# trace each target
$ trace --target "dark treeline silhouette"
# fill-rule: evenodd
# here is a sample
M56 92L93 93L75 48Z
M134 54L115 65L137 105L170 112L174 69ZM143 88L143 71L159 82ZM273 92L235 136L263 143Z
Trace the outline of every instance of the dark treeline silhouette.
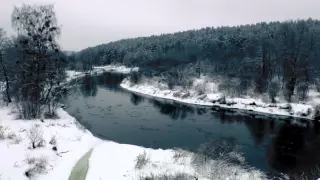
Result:
M262 23L232 27L205 28L198 30L193 30L157 36L145 37L121 40L88 48L69 56L69 68L76 69L89 69L94 65L104 65L112 63L116 63L123 64L130 67L137 66L141 68L144 75L148 76L153 75L160 75L166 78L168 83L174 83L173 85L186 85L188 81L183 81L184 77L194 77L203 74L209 76L215 76L220 75L228 80L236 77L239 81L239 87L227 87L234 88L244 91L254 85L256 92L261 93L268 93L272 101L279 91L281 86L283 94L289 102L293 94L297 91L302 100L305 98L307 90L311 84L315 83L319 74L317 71L320 67L319 55L320 49L320 21L309 19L308 20ZM174 78L173 82L169 80Z

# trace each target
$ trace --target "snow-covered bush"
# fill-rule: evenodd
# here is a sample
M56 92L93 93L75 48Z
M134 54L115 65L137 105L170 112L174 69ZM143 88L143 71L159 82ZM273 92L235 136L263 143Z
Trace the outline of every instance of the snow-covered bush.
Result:
M226 98L223 94L218 100L219 103L222 104L226 104Z
M57 143L56 136L54 134L51 138L51 141L50 139L49 144L54 145L58 144Z
M32 145L33 150L34 149L38 147L43 146L44 141L43 136L43 132L41 128L37 125L36 124L32 126L27 132L27 136L29 139Z
M48 160L47 158L43 156L44 157L36 158L35 161L35 165L27 170L25 173L25 174L28 178L32 178L36 176L38 174L45 173L47 169L48 164ZM31 164L33 164L32 162Z
M146 176L142 176L138 179L143 180L195 180L198 178L196 177L186 173L180 172L176 172L172 174L168 173L156 174L158 175L151 173Z
M35 164L36 160L37 160L36 157L34 157L29 154L27 154L25 160L24 160L26 163L32 165L30 164Z
M22 137L19 135L18 135L13 139L14 141L13 140L14 144L18 144L22 141Z
M16 133L14 132L9 132L7 136L8 139L13 140L17 137Z
M140 169L144 167L144 166L150 162L150 159L146 152L144 150L144 152L140 154L137 156L135 161L136 161L135 167L136 169Z
M196 87L194 87L198 95L202 95L205 94L207 89L206 84L205 82L201 82L203 83L199 83L194 86Z
M176 163L179 159L183 158L185 158L190 154L189 152L182 149L176 148L174 150L173 148L173 153L174 153L172 158L173 158Z

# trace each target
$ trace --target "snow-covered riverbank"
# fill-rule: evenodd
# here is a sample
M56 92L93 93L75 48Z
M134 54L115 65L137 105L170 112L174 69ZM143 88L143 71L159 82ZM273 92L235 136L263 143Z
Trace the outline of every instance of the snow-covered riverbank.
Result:
M189 89L185 89L181 87L177 87L171 90L170 90L166 84L159 82L155 80L144 80L137 84L132 84L127 78L121 83L121 87L130 91L154 97L159 98L168 99L179 102L189 104L201 105L206 106L216 106L224 108L232 109L236 109L242 111L250 111L255 112L258 114L262 114L283 117L296 117L308 119L312 120L314 115L314 107L320 104L320 93L313 91L309 92L309 97L310 101L304 104L302 103L287 103L283 102L271 103L267 103L261 99L248 97L244 97L240 98L232 97L225 96L216 89L218 89L216 84L212 82L204 82L204 78L200 79L195 79L191 88Z
M139 71L139 68L137 67L130 68L125 66L119 65L108 65L104 66L100 66L92 67L94 68L90 71L86 72L81 72L72 70L68 70L66 71L67 77L66 82L67 80L67 82L71 80L76 79L83 77L87 74L95 75L96 74L101 74L105 72L111 72L124 74L128 74L134 71Z
M176 150L170 150L152 149L106 141L94 137L89 131L85 129L72 117L62 109L57 110L58 119L34 120L16 120L17 113L11 105L4 107L0 107L0 125L1 129L0 134L0 152L2 156L0 163L0 170L1 180L20 180L27 179L26 172L35 179L46 180L67 180L74 166L79 159L91 149L93 149L89 162L89 167L86 180L109 179L130 179L139 180L143 177L152 175L156 176L167 175L184 175L187 177L196 177L200 180L219 179L264 179L265 177L263 173L257 170L244 168L239 165L235 165L220 161L212 161L201 164L202 167L195 166L192 162L194 155L189 152L183 152ZM36 128L40 136L44 140L39 147L33 149L31 143L30 134ZM145 153L147 161L139 168L137 168L137 157Z

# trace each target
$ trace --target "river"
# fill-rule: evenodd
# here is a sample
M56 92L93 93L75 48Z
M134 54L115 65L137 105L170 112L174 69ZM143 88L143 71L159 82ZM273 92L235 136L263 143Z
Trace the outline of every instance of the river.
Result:
M247 164L268 173L273 173L295 171L295 172L308 170L316 166L320 159L320 127L318 122L301 122L298 120L289 119L285 121L266 117L260 117L208 107L185 105L165 100L144 97L124 90L119 85L126 75L111 73L105 73L101 75L83 78L78 85L71 89L65 99L67 106L66 110L95 135L103 139L128 144L132 144L146 147L167 149L176 147L195 151L204 143L211 139L217 140L222 138L227 139L238 145L243 153L246 160Z

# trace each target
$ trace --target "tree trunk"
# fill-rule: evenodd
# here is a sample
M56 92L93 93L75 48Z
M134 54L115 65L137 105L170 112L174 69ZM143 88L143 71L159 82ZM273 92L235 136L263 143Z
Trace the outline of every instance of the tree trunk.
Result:
M6 86L6 92L7 100L10 104L12 102L9 89L10 88L9 83L9 79L5 66L4 66L2 54L0 54L1 58L0 56L1 64L2 68L4 77L5 78Z

